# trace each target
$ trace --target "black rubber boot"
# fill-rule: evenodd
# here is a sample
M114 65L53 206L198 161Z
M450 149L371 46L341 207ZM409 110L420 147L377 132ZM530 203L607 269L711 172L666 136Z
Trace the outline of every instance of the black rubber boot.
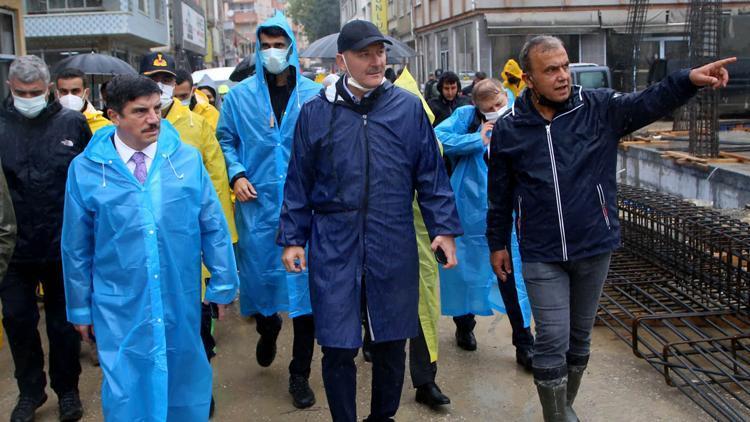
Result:
M567 366L562 367L546 369L534 368L534 380L542 407L544 422L568 422L567 401Z
M583 356L569 355L567 357L568 365L567 370L568 378L566 403L570 422L575 422L580 421L572 407L578 392L581 382L584 373L589 359L589 355Z

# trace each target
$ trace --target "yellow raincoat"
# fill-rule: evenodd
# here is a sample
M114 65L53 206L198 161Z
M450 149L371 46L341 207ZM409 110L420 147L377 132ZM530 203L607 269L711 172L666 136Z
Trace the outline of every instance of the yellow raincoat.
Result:
M436 362L438 358L438 323L440 315L440 303L438 293L438 267L431 248L431 242L416 199L413 203L415 229L417 237L417 243L419 258L419 315L420 323L430 355L431 362ZM431 123L434 121L434 116L420 92L416 81L406 67L401 76L396 80L395 85L412 93L419 97Z
M502 75L503 83L503 87L510 90L513 94L514 98L518 98L520 92L526 87L525 83L522 78L523 71L521 69L518 63L513 59L509 59L506 63L503 70ZM510 84L508 79L507 73L519 79L520 81L518 85Z
M229 227L232 243L237 243L238 237L235 222L228 178L223 154L215 135L215 131L206 119L191 111L179 101L174 100L165 119L170 122L178 132L182 141L189 145L196 147L200 152L205 166L216 191ZM203 267L202 279L210 277L208 271Z
M87 102L87 108L83 112L83 113L87 120L92 135L98 130L102 128L111 124L111 122L104 116L102 111L96 110L91 103Z
M218 122L219 118L219 111L215 107L211 105L208 99L205 94L201 91L196 89L195 92L196 104L192 111L197 114L206 119L215 132Z

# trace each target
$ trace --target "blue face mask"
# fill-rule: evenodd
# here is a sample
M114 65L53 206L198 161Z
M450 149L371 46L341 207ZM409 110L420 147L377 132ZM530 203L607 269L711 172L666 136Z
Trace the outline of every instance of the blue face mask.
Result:
M269 48L261 51L261 54L264 66L267 71L272 74L279 74L289 67L289 63L287 58L289 49Z

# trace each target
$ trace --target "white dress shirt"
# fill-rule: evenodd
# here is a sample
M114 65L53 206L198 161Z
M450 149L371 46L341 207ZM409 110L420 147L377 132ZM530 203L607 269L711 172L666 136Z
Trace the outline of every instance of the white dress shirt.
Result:
M138 151L128 146L121 140L115 131L114 138L114 142L116 150L118 154L131 172L134 173L136 165L134 161L131 160L132 156ZM155 156L157 149L157 142L154 142L141 151L145 156L146 171L148 172Z

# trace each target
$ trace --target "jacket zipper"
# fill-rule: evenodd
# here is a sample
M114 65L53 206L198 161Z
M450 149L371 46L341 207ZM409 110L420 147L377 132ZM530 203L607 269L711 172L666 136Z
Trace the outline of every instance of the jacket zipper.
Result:
M517 231L517 235L518 241L520 244L522 237L522 198L519 194L517 201L518 202Z
M546 130L548 147L551 164L557 211L558 217L558 221L561 239L562 253L562 260L567 262L568 258L566 239L560 191L556 166L556 162L553 147L551 133L551 123L546 125L545 126Z
M367 266L366 233L366 226L369 204L369 169L370 165L369 158L369 139L367 133L367 114L362 114L363 124L363 128L365 144L364 146L365 152L365 182L363 206L363 228L362 232L363 240L363 244L362 248L363 252L363 277L366 273ZM370 340L375 341L374 332L372 328L372 322L369 310L369 302L365 291L365 309L367 316L368 324L368 328L370 332Z
M602 213L607 226L608 230L611 230L611 226L609 217L608 216L608 212L606 204L606 200L603 189L600 183L596 185L597 189L597 192L599 196L600 204L602 209Z

